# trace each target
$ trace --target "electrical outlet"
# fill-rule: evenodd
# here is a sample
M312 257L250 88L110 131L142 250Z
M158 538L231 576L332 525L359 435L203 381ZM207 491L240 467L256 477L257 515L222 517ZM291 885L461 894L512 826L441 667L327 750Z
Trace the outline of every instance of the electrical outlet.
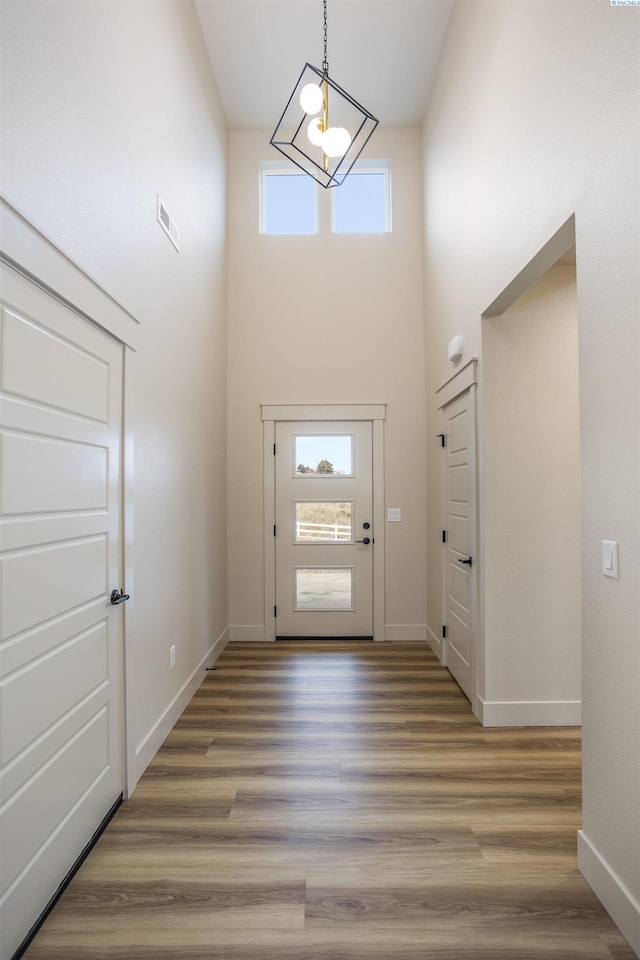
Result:
M170 647L170 667L173 669L176 663L176 646L175 644Z

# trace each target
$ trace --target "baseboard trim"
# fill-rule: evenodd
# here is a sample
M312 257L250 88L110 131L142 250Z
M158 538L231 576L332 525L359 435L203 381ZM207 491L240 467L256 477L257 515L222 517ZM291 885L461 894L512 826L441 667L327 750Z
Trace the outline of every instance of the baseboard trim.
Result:
M427 635L426 639L432 649L435 653L441 663L443 663L444 647L442 639L438 637L427 625L426 630Z
M391 624L385 624L384 633L384 637L385 641L407 642L426 642L426 625L403 624L399 625Z
M195 693L205 678L207 666L211 666L219 657L229 642L229 628L226 628L214 643L156 723L136 749L134 764L134 779L133 784L128 784L127 799L131 796L138 781Z
M488 701L478 696L478 716L484 727L551 726L579 726L581 722L581 701Z
M265 642L266 640L264 625L231 625L229 628L229 642Z
M578 830L578 866L585 879L609 914L621 933L625 937L636 954L640 958L640 904L633 896L590 841L583 830Z

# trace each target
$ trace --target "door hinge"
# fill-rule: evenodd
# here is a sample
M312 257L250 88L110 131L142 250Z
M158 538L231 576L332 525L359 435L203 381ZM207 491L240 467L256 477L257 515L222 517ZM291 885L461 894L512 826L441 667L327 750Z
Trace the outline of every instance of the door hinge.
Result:
M442 530L442 543L446 543L447 541L447 532L446 530Z
M276 524L274 524L273 529L273 534L275 538L277 536L276 531L277 529Z
M274 442L273 447L273 454L275 457L276 453L276 445Z
M442 637L443 639L447 638L447 629L446 625L443 625L442 628Z
M274 605L274 618L277 618L277 606Z
M442 433L436 434L436 438L440 437L441 443L441 447L445 448L446 442L446 434Z

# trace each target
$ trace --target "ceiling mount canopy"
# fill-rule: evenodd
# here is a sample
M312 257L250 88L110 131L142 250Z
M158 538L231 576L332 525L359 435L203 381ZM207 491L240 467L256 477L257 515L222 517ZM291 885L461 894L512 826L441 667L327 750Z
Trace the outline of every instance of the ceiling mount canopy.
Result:
M323 0L324 18L324 55L322 70L306 62L270 141L274 147L325 188L339 186L345 179L378 124L378 120L349 94L330 78L327 56L327 0Z

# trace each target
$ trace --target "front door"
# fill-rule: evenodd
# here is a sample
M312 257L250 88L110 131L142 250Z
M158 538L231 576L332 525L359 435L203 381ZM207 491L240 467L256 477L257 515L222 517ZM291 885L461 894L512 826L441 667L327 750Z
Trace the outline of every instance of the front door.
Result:
M446 443L446 485L447 535L446 556L447 634L446 665L472 704L475 696L475 644L476 634L475 611L476 555L475 520L475 426L474 393L473 388L466 391L443 408Z
M0 450L1 454L0 493L0 850L0 957L12 956L101 822L123 791L122 647L123 606L110 604L110 590L121 587L120 454L122 403L122 346L4 264L0 264L2 287L0 307Z
M342 422L277 422L276 428L276 633L278 638L373 637L373 564L374 532L372 526L372 424L368 421Z

